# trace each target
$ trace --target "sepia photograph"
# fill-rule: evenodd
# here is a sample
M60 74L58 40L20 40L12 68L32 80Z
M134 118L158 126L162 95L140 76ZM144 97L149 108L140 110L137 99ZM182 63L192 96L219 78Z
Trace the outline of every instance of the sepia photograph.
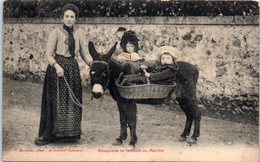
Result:
M3 161L10 161L259 161L259 1L207 0L180 1L174 0L12 0L5 0L3 4L2 64L3 70L2 141Z

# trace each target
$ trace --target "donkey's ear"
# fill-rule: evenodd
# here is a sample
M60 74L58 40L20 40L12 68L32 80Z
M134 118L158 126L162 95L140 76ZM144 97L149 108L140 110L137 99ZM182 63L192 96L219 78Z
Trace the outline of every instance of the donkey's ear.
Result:
M94 46L94 43L91 41L89 41L88 48L89 48L89 52L92 57L94 61L98 59L99 55L99 54L96 50Z
M116 42L112 48L107 52L105 56L107 56L105 58L107 62L109 60L115 51L116 50L117 42Z

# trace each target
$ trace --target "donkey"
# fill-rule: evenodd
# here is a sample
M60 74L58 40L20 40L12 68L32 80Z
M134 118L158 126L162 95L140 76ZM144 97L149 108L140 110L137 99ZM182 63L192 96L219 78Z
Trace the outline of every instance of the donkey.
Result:
M118 108L120 116L120 124L121 128L119 137L115 141L112 145L121 145L127 137L127 124L130 130L130 141L129 145L134 147L137 142L136 127L136 120L137 106L135 100L126 99L121 97L115 83L120 74L121 73L125 74L129 74L130 68L129 64L125 63L123 64L111 57L115 51L117 43L105 54L102 55L97 52L94 46L93 42L89 41L89 51L93 59L93 63L90 70L90 74L92 90L92 96L97 99L102 97L106 89L108 89L113 99L116 101ZM179 141L186 141L186 137L190 135L191 127L194 120L194 130L193 134L188 142L191 144L196 143L198 138L200 134L200 128L201 112L197 106L196 93L196 86L199 74L197 67L187 62L178 61L176 62L179 67L176 77L177 92L179 92L176 98L181 108L184 112L186 116L186 122L184 130L179 139ZM149 99L144 102L149 104Z

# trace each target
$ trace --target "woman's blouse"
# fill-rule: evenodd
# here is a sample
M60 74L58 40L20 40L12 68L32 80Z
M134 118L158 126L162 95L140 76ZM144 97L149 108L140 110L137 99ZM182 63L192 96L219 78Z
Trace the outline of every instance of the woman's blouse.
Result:
M46 49L46 53L47 59L50 65L52 65L56 62L54 58L55 54L57 54L61 55L65 57L71 57L68 46L68 33L62 26L53 30L50 34L47 42ZM89 55L87 43L85 36L84 38L85 33L83 29L76 26L74 26L73 37L74 35L75 43L75 55L76 55L80 54L84 62L88 65L90 65L92 61L92 57Z

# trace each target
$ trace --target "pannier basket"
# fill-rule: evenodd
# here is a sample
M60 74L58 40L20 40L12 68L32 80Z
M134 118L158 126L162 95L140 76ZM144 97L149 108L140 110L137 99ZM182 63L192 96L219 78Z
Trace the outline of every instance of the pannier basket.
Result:
M121 96L122 97L128 99L160 99L167 98L172 91L176 85L176 83L174 83L170 85L155 84L151 84L150 85L149 80L147 84L134 85L128 86L126 86L120 85L123 75L120 75L118 79L116 81L116 85Z

